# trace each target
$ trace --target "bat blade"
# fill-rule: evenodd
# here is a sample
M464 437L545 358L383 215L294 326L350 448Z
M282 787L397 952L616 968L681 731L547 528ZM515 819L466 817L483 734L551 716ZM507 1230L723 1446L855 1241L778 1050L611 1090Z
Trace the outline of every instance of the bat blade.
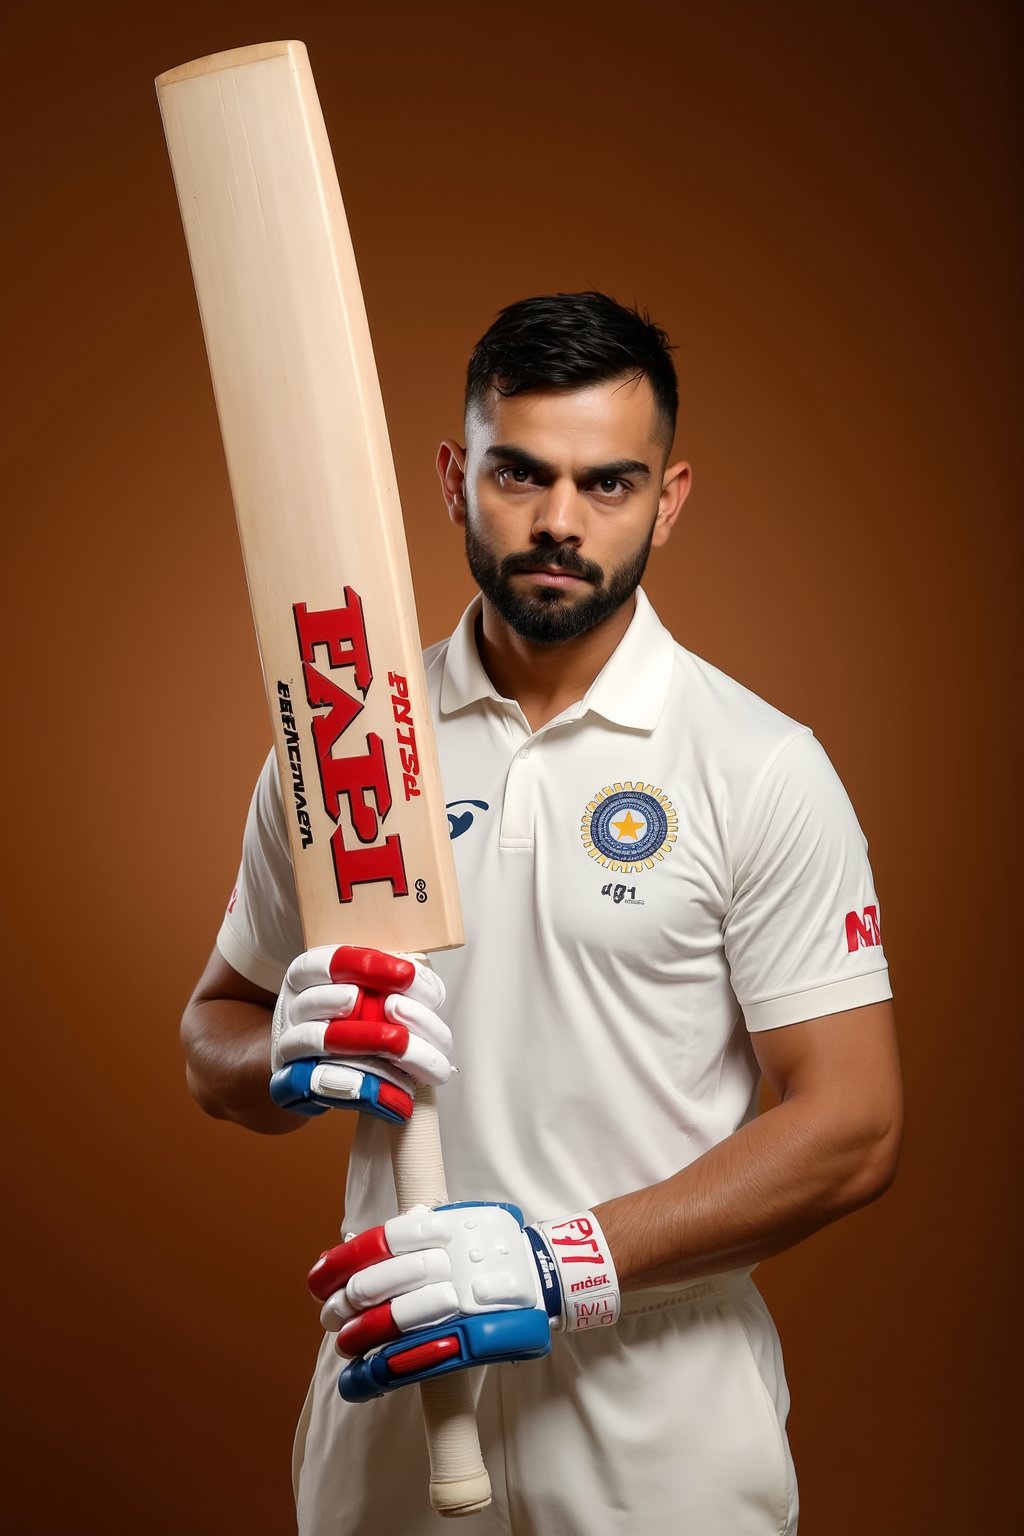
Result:
M463 943L461 913L426 689L397 484L357 270L327 136L305 47L281 41L209 56L159 76L157 89L203 325L272 721L306 944L363 943L386 949L429 951ZM431 1463L431 1500L442 1514L465 1514L487 1506L491 1492L479 1449L468 1376L460 1373L426 1385L422 1393ZM393 1142L399 1206L447 1199L433 1095L419 1092L412 1122Z
M200 308L275 737L306 943L367 942L381 948L430 951L464 942L440 776L428 711L417 621L396 479L360 284L338 183L305 48L290 41L216 55L162 75L157 86Z

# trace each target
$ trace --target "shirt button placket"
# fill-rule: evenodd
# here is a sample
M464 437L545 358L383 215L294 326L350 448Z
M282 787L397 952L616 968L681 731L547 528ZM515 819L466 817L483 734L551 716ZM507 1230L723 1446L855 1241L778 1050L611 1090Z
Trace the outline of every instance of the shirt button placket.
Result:
M506 783L501 826L500 842L502 847L520 849L533 849L533 835L534 769L531 762L532 744L519 747L511 762Z

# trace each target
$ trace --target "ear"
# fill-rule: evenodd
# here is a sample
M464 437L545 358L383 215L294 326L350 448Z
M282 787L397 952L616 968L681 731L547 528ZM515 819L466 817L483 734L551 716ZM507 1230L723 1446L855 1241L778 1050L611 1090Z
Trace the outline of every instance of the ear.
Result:
M667 541L690 490L692 481L690 465L682 461L668 467L665 471L652 540L652 547L659 547Z
M437 470L450 519L458 526L464 526L466 513L465 502L465 471L466 449L453 440L445 439L439 447L436 462Z

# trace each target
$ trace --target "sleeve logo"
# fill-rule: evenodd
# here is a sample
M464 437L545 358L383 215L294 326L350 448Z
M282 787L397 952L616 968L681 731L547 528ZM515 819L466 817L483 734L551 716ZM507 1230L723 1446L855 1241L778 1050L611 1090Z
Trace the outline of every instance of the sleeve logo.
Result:
M846 914L845 921L846 938L848 951L852 953L859 949L881 945L880 926L877 905L865 906L863 913L852 911Z
M678 817L671 802L660 789L651 784L628 782L603 787L588 804L581 821L581 837L588 856L613 872L633 873L652 868L670 852L678 834Z

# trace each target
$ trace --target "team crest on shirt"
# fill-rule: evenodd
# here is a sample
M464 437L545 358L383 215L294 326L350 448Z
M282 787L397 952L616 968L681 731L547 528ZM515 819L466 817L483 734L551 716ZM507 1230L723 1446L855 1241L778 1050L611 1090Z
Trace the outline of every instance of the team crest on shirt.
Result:
M672 803L660 789L651 784L626 782L604 787L589 801L581 822L581 837L588 856L612 872L633 873L652 868L670 852L678 834L678 818Z

